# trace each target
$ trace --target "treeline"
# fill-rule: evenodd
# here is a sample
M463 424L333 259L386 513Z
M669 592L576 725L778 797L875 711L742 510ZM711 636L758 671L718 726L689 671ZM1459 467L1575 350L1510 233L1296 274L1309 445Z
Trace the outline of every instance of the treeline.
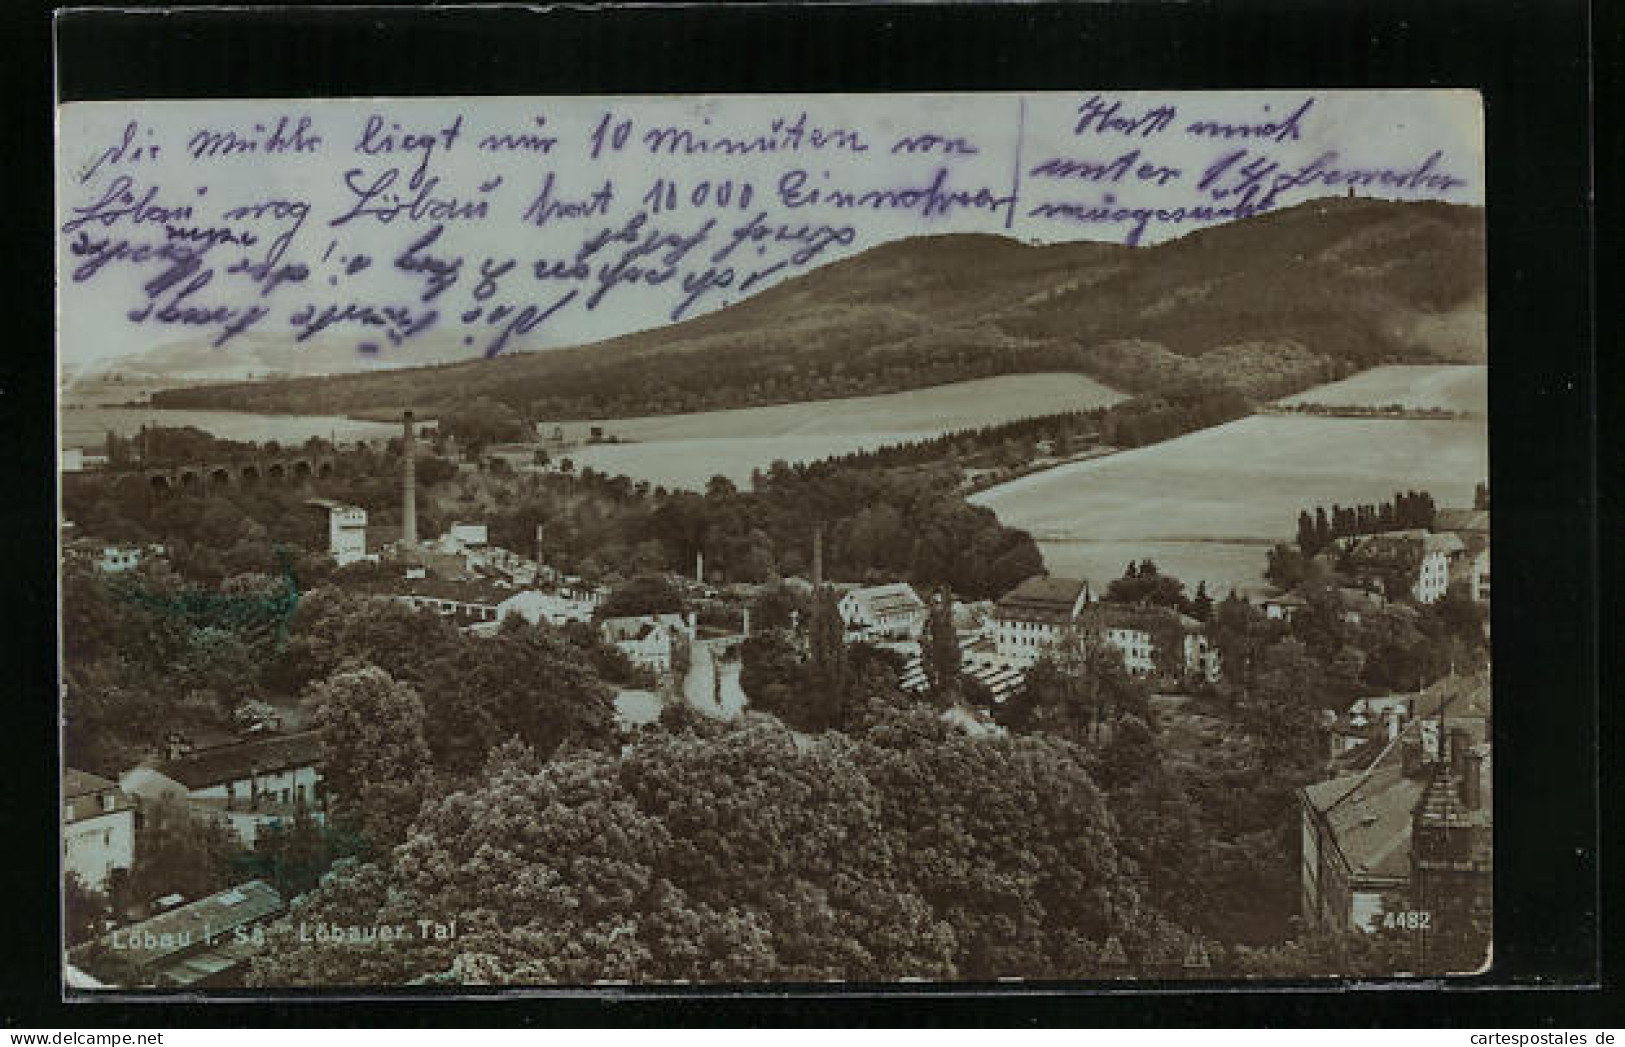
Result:
M1324 550L1338 539L1406 529L1431 529L1434 524L1436 509L1433 497L1429 492L1396 492L1393 498L1376 504L1370 503L1345 507L1337 504L1301 511L1298 518L1296 542L1299 550L1305 557L1311 557Z
M1252 410L1246 397L1231 390L1136 397L1108 407L1032 417L995 425L950 432L937 437L900 443L819 460L804 468L807 475L827 475L846 469L892 468L949 462L965 467L1019 467L1038 457L1063 458L1097 444L1125 447L1142 446L1246 416Z
M606 350L596 355L579 350L530 354L469 365L417 368L373 375L210 386L158 391L152 398L155 407L224 409L272 413L353 413L405 405L440 418L448 432L487 442L505 439L537 422L700 412L898 392L1003 375L1058 372L1094 375L1125 389L1187 396L1202 390L1230 388L1251 396L1282 395L1343 374L1334 362L1297 347L1231 347L1192 359L1153 346L1130 351L1122 345L1087 347L1071 341L893 344L880 346L780 344L765 338L746 349L733 347L635 355Z

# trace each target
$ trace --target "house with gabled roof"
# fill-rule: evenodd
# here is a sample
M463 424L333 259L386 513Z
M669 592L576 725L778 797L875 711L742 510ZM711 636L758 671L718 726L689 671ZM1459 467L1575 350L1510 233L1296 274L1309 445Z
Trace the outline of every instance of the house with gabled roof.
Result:
M906 583L892 583L884 585L858 587L843 593L838 603L838 609L849 634L862 639L916 639L922 631L928 614L927 607L914 588Z
M226 822L246 846L252 847L262 829L290 821L302 810L323 821L322 731L312 730L289 734L260 737L194 751L156 764L142 781L149 782L155 800L173 792L170 782L186 789L185 802L197 812ZM125 779L135 783L134 772L128 772Z

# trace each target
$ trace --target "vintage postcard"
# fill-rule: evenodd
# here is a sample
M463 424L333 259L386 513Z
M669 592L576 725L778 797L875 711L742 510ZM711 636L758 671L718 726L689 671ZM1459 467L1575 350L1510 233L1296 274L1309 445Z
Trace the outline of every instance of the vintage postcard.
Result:
M70 990L1003 982L1440 976L1483 971L1492 961L1492 772L1484 144L1480 96L1462 90L1039 93L390 98L65 103L57 114L64 983Z

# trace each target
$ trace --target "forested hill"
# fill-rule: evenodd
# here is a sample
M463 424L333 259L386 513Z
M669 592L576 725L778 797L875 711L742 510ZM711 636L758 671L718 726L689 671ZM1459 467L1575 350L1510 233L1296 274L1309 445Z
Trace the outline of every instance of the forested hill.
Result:
M351 375L170 390L155 395L155 405L304 413L393 413L406 404L429 413L489 398L530 419L592 418L693 411L893 391L1003 373L1076 370L1128 391L1145 392L1224 384L1249 395L1276 396L1380 362L1485 359L1483 210L1447 204L1327 198L1197 232L1175 241L1139 248L1097 243L1030 246L996 236L959 234L894 241L788 281L728 308L685 322L584 347L509 354L497 359Z

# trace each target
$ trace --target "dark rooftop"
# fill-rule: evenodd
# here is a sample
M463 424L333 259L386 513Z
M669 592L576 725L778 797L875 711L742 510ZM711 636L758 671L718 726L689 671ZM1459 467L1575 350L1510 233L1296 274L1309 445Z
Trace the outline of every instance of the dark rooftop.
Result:
M1338 846L1354 874L1401 878L1409 875L1412 813L1428 784L1423 778L1405 777L1401 760L1387 757L1372 771L1341 776L1303 788L1308 803L1325 816Z
M1085 580L1039 575L1027 579L996 601L996 612L1009 617L1066 618L1081 597L1089 588Z
M233 929L249 925L282 911L284 899L266 882L254 880L196 901L115 932L117 945L110 939L103 939L120 963L143 971L151 971L161 965L169 965L184 955L205 949L212 944L205 935L217 942L233 940Z
M197 751L175 760L166 761L155 767L158 772L193 790L245 778L254 773L266 773L322 763L321 731L313 730L294 734L270 736Z

